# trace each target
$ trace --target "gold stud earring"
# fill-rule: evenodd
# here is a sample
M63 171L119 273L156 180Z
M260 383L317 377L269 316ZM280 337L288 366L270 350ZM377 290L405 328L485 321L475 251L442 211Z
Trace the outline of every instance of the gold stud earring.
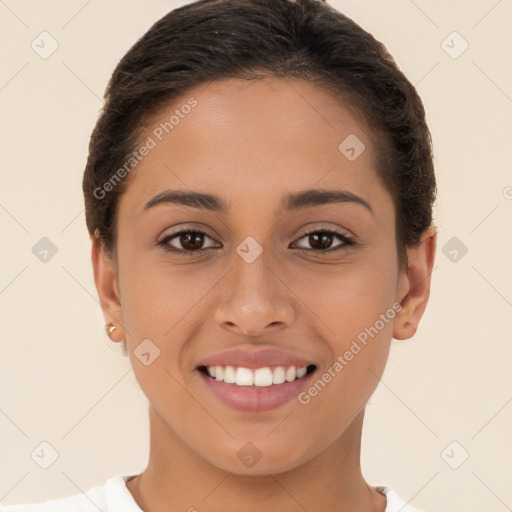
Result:
M112 323L107 323L109 324L105 324L105 329L108 334L109 334L113 333L116 329L116 326Z

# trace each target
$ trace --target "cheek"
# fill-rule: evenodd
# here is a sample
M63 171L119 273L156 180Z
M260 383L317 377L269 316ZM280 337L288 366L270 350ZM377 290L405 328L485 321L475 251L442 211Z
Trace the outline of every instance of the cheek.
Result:
M294 434L299 435L306 431L313 439L319 428L323 432L317 448L321 446L326 447L343 433L345 429L364 408L377 386L386 366L390 348L394 310L388 306L382 295L378 296L373 286L365 296L365 290L355 289L359 293L350 294L350 288L345 289L343 297L330 303L332 310L320 309L329 321L329 330L324 330L324 340L329 347L330 357L325 366L320 368L312 382L299 399L307 414L303 418L300 428Z
M207 316L205 297L211 292L222 277L222 270L214 266L194 266L171 264L164 261L135 256L132 261L126 262L122 278L122 299L123 317L131 334L163 340L173 336L173 332L183 331L185 325L199 315Z
M335 273L318 273L313 280L311 275L297 276L294 289L315 314L308 313L328 348L329 356L325 367L321 368L317 377L318 383L303 400L316 401L315 410L322 414L338 416L333 425L343 425L348 418L342 416L360 411L377 385L382 374L388 357L396 311L393 306L397 275L393 271L392 261L388 262L383 259L378 263L360 261L337 268Z
M393 266L393 261L368 253L364 258L356 256L340 265L330 267L312 267L308 270L298 272L292 276L287 276L294 292L306 307L304 314L315 321L333 349L339 352L343 350L349 340L353 339L366 328L374 325L377 320L391 308L395 297L397 274ZM384 336L392 330L389 322L382 328Z

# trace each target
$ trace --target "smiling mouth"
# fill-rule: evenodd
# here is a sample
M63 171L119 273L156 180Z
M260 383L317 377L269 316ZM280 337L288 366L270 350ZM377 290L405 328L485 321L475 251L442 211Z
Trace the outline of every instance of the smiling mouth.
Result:
M299 380L312 373L316 370L316 365L311 364L305 367L287 366L263 367L251 369L246 367L224 366L199 366L198 370L214 380L238 386L255 387L269 387Z

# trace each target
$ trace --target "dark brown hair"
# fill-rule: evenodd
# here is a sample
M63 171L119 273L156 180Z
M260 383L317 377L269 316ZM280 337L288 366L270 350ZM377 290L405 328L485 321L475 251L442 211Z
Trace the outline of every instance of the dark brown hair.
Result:
M115 172L126 163L137 144L142 120L198 84L226 78L256 79L263 76L304 79L328 90L347 105L368 128L376 157L375 170L394 200L396 216L396 240L400 269L407 265L406 248L417 245L423 232L432 224L432 208L436 194L431 135L426 123L423 104L414 87L400 70L384 45L350 19L322 0L199 0L171 11L151 27L132 47L121 60L114 71L105 93L105 103L90 140L88 159L83 179L87 228L110 256L115 256L117 203L129 182L128 177L112 182Z

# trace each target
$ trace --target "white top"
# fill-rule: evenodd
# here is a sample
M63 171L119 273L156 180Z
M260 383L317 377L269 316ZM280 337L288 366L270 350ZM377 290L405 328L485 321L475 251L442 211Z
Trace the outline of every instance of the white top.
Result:
M75 494L70 496L54 499L37 504L37 503L4 506L0 507L0 512L96 512L100 511L105 512L143 512L136 502L126 486L126 481L136 475L113 477L107 480L104 486L96 486L84 493ZM409 505L403 500L387 485L374 486L378 491L387 497L387 504L385 512L420 512L419 510Z

